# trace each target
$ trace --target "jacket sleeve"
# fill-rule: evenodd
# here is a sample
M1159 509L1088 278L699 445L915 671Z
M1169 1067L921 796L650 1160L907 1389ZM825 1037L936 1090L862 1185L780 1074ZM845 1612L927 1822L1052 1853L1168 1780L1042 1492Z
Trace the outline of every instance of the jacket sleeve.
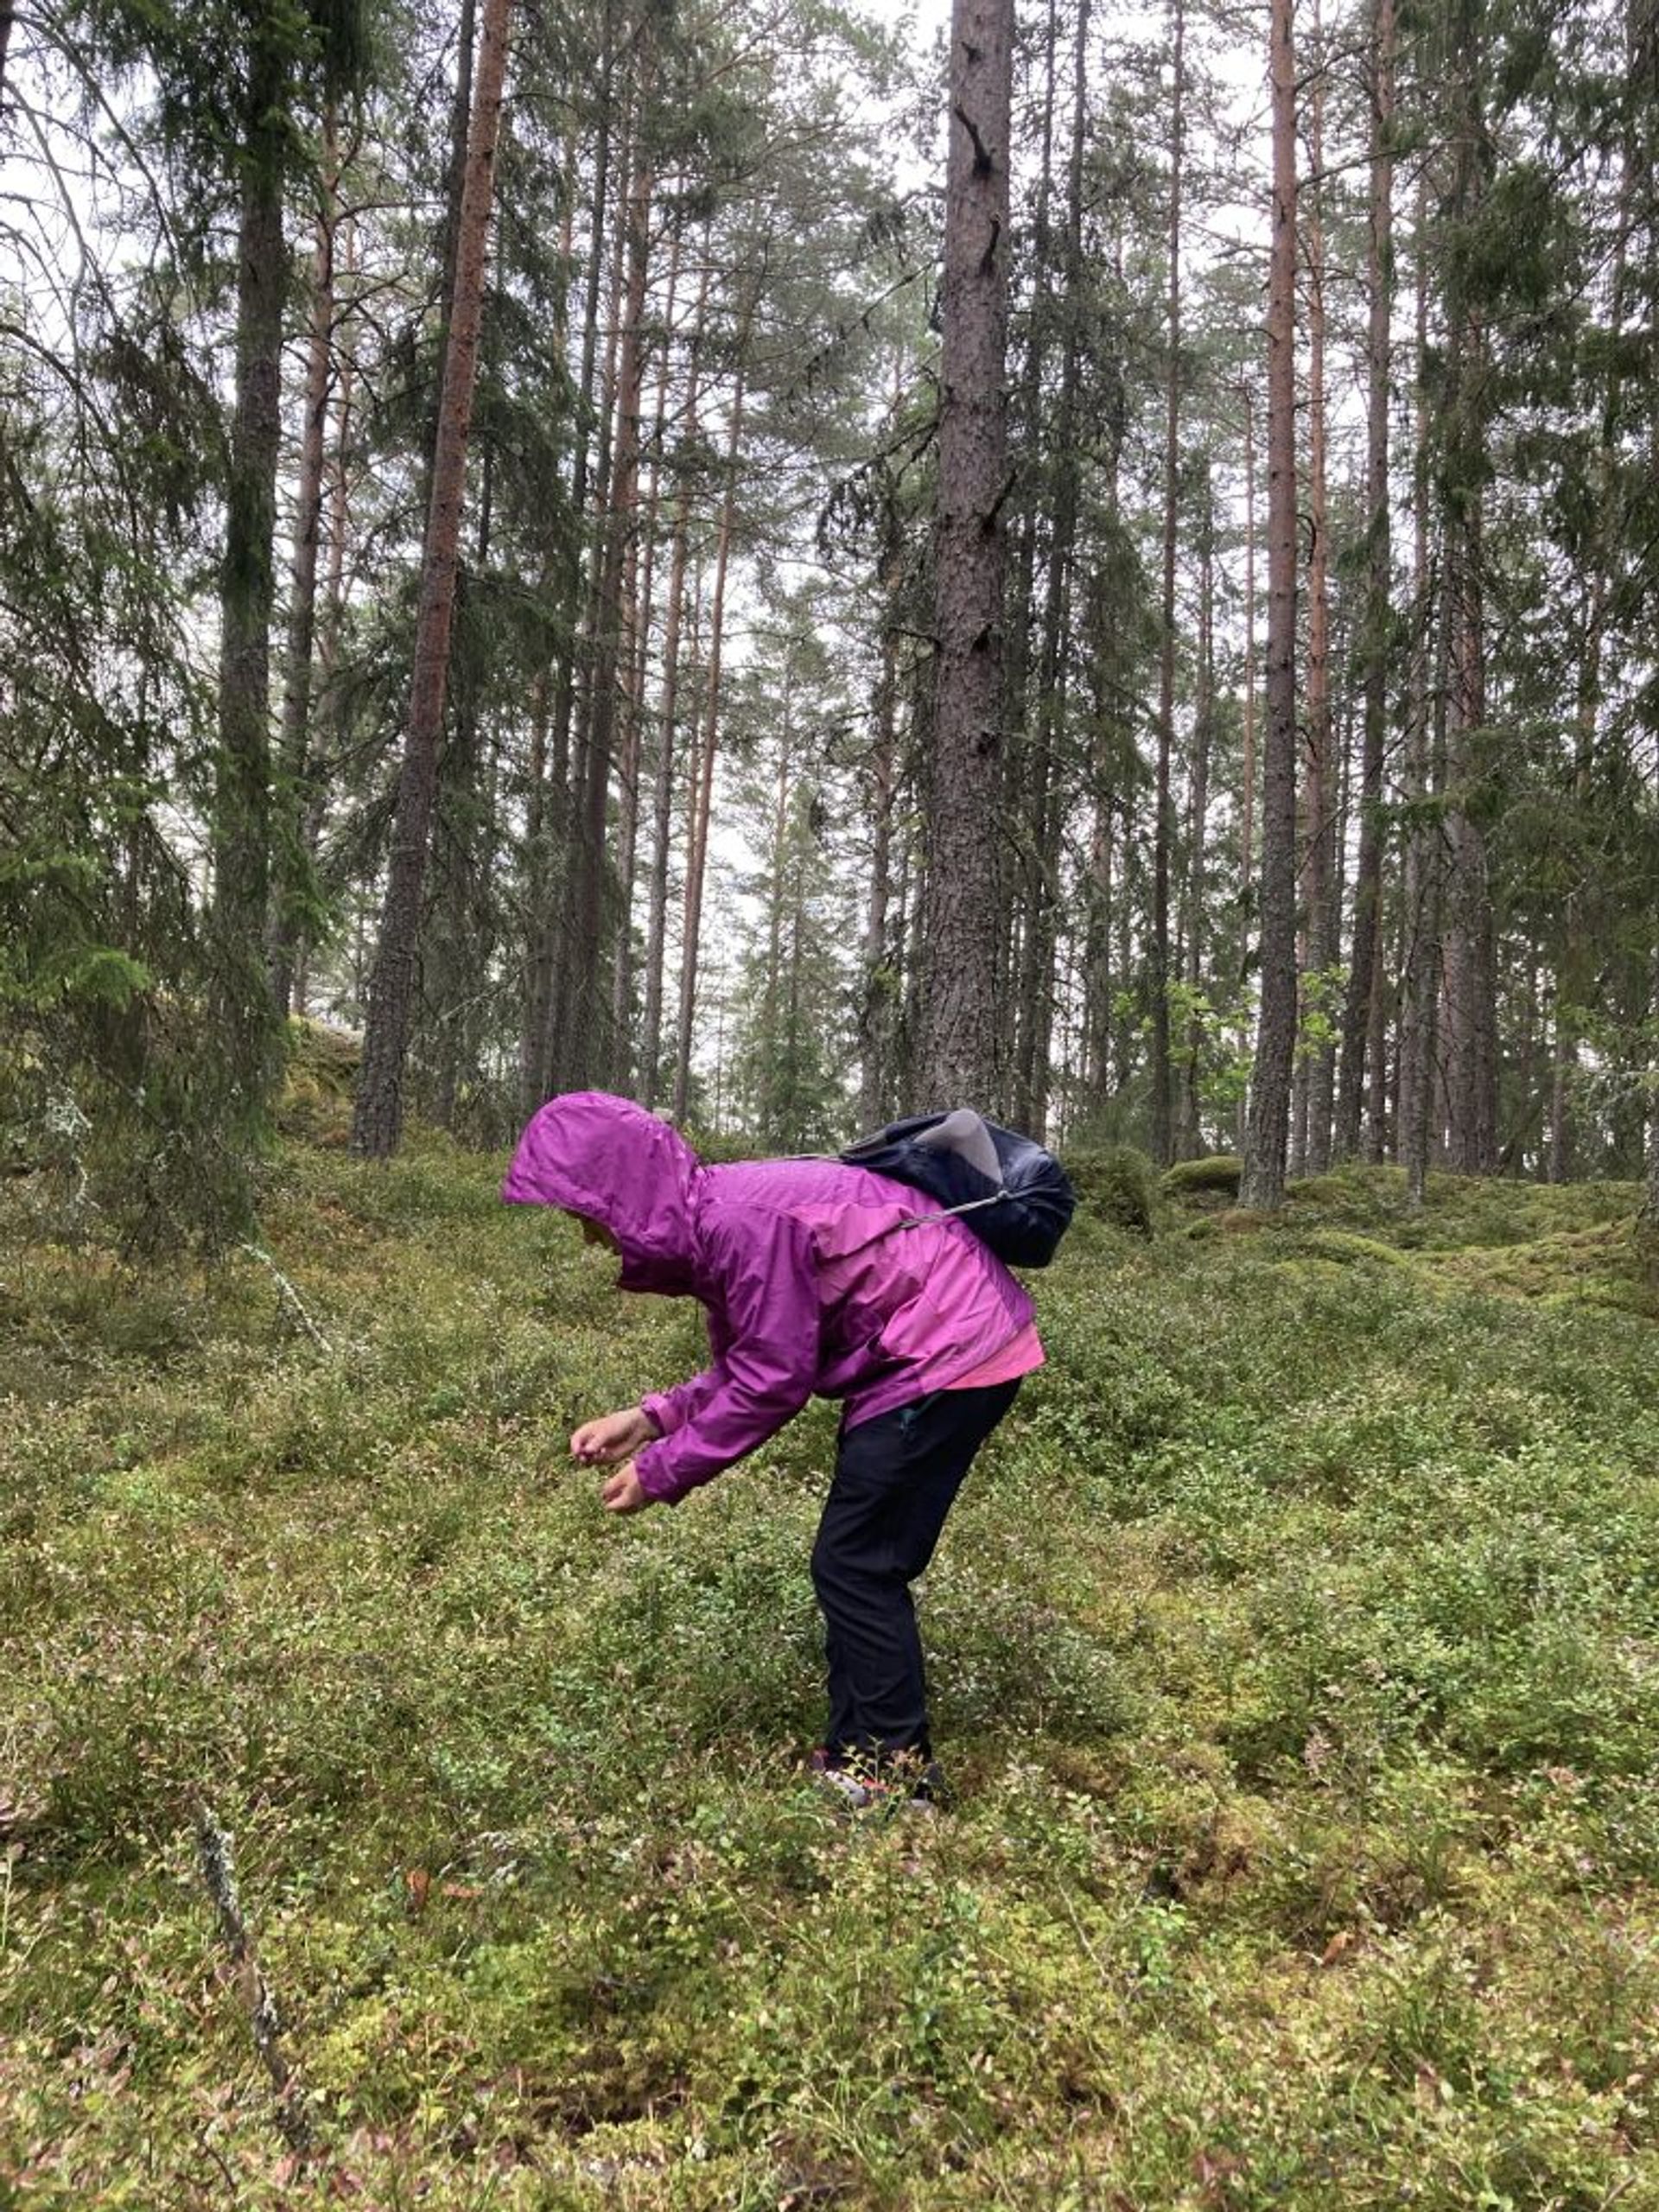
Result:
M636 1455L635 1468L644 1491L658 1502L675 1503L771 1438L811 1396L819 1369L819 1309L813 1246L807 1227L786 1213L747 1210L709 1224L711 1335L717 1352L712 1367L677 1390L643 1402L646 1410L665 1433Z

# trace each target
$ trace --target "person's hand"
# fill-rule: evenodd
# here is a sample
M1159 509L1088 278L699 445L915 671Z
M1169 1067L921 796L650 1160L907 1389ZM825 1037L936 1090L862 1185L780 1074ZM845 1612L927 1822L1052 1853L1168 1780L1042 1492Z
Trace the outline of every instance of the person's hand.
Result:
M602 1416L579 1427L569 1439L572 1455L583 1465L613 1465L629 1459L655 1437L656 1430L641 1408L636 1407Z
M601 1487L601 1501L607 1512L621 1515L637 1512L651 1503L652 1500L642 1486L631 1459L608 1477Z

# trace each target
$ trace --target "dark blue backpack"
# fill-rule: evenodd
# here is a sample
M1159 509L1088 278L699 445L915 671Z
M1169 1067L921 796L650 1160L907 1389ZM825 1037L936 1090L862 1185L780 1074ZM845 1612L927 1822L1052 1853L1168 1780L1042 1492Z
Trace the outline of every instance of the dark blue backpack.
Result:
M870 1169L931 1194L950 1213L957 1214L1007 1265L1039 1268L1051 1262L1073 1214L1076 1194L1057 1160L1032 1139L990 1122L969 1109L917 1116L897 1122L840 1152L842 1161Z

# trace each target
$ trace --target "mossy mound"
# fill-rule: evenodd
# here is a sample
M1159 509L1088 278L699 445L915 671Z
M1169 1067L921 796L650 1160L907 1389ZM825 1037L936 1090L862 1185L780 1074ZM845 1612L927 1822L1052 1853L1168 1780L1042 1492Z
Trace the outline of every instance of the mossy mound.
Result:
M1236 1199L1242 1178L1243 1162L1236 1155L1224 1154L1179 1162L1164 1171L1160 1184L1165 1195L1186 1203Z
M310 1019L294 1019L288 1025L287 1061L276 1110L277 1125L284 1135L317 1144L342 1147L349 1139L353 1105L362 1054L362 1039L352 1033Z
M1144 1237L1152 1236L1157 1191L1157 1172L1147 1155L1128 1145L1068 1149L1064 1164L1083 1210L1094 1218Z
M1593 1304L1650 1313L1659 1311L1653 1289L1645 1283L1632 1223L1618 1219L1510 1243L1476 1246L1423 1255L1419 1264L1434 1277L1467 1290L1553 1304Z

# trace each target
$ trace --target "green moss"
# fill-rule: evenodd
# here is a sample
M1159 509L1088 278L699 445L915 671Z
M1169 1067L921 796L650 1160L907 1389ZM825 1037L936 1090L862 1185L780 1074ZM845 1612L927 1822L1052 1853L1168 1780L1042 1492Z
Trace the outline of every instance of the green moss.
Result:
M1082 1206L1093 1217L1114 1227L1148 1238L1153 1233L1157 1192L1157 1172L1147 1155L1129 1146L1068 1149L1064 1164Z
M1176 1163L1165 1171L1160 1181L1166 1194L1178 1198L1192 1198L1209 1195L1236 1197L1242 1178L1243 1163L1236 1155L1217 1155Z

